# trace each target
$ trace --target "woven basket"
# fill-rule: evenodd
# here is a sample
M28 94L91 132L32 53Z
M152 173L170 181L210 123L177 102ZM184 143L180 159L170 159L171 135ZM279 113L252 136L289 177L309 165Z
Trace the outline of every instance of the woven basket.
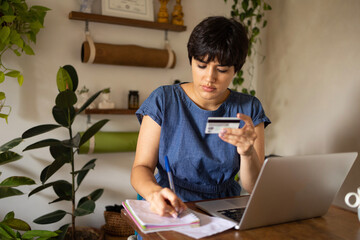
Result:
M134 230L132 228L126 221L121 218L121 213L108 211L104 211L104 215L106 224L104 226L105 233L112 235L119 236L129 236L134 234Z

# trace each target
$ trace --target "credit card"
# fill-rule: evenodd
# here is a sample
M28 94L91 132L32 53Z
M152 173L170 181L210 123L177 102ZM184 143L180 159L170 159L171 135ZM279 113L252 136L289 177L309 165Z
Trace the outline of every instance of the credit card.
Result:
M239 128L240 123L240 119L239 119L235 117L209 117L207 121L205 132L207 134L216 134L220 133L221 129L224 128Z

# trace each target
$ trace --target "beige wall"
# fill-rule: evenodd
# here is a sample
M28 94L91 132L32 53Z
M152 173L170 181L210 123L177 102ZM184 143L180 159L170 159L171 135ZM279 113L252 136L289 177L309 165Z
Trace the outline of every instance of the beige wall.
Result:
M311 154L353 151L360 152L360 109L359 105L360 99L360 29L358 25L360 21L360 1L356 0L285 0L269 0L273 10L267 15L269 24L266 30L265 40L261 50L265 52L266 58L265 63L261 65L257 84L259 96L265 106L266 111L273 122L266 131L266 152L281 155ZM343 205L344 193L355 190L360 184L360 162L357 160L336 200L336 204Z

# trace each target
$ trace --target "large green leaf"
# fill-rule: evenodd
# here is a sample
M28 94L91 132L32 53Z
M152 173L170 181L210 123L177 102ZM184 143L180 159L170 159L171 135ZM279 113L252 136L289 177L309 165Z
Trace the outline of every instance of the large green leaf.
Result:
M91 160L83 166L81 170L73 173L79 173L77 177L77 184L78 188L85 177L89 171L89 170L94 169L95 165L95 163L96 159L93 159Z
M5 26L1 28L0 31L0 41L1 43L5 43L7 40L10 34L10 28L6 26Z
M45 125L40 125L29 129L22 134L22 138L24 139L38 135L48 132L52 130L60 127L60 125L50 124L43 124Z
M1 222L4 224L5 224L13 229L23 231L27 231L31 230L31 226L30 228L29 224L22 220L14 218L10 219L8 219Z
M62 92L68 89L68 90L72 91L73 90L73 86L72 81L70 75L67 70L62 67L60 67L57 73L57 85L59 92Z
M2 223L0 223L0 234L1 238L0 239L8 240L9 239L16 239L16 235L14 231L8 226Z
M90 214L94 212L95 206L95 202L92 200L87 200L78 207L76 209L74 213L75 216L82 216Z
M66 156L59 156L54 160L52 164L45 168L43 170L41 174L40 179L43 184L55 173L66 163L68 163L68 160Z
M106 119L103 119L105 120L101 120L94 124L89 128L85 131L81 138L80 145L80 146L84 144L86 142L93 136L110 120Z
M0 146L0 152L7 151L20 144L23 140L22 138L16 138Z
M7 151L7 152L0 153L0 165L2 165L12 162L16 161L22 158L22 156L16 153L11 151Z
M93 200L94 202L99 199L102 195L104 191L103 189L97 189L87 196L84 197L80 199L79 203L78 201L78 206L82 205L82 204L88 200Z
M53 158L55 159L61 157L69 158L67 162L70 162L70 159L73 153L71 148L68 148L62 145L57 145L59 146L50 146L50 152Z
M65 211L61 210L57 210L57 211L52 212L44 215L34 220L34 223L41 224L49 224L60 221L67 213Z
M54 192L56 193L58 197L62 198L64 200L71 200L72 196L72 185L68 182L64 180L60 182L57 182L59 183L53 185Z
M78 86L78 77L77 73L75 69L72 65L66 65L62 67L68 72L68 73L71 79L73 87L72 90L73 91L75 92Z
M19 176L14 176L7 178L0 183L0 187L15 187L25 185L31 185L35 184L35 182L34 180L27 177Z
M99 91L91 96L80 108L77 113L78 114L79 114L87 108L101 93L104 90L100 90L102 91Z
M22 192L21 191L14 188L8 187L0 187L0 199L3 198L19 195L21 195L24 193Z
M61 184L63 182L67 182L63 180L59 180L45 184L42 185L36 188L30 192L28 196L30 197L32 195L43 190L56 184Z
M54 232L46 230L31 230L26 232L22 235L23 240L24 239L35 239L33 238L40 239L47 239L49 238L58 236L58 234ZM37 237L39 237L40 238L35 238Z
M73 106L77 101L77 99L76 95L73 91L69 90L65 90L65 91L60 92L57 96L55 100L56 106L60 108L69 108Z
M57 123L58 123L65 127L69 127L73 122L76 116L76 112L74 107L72 106L69 108L62 108L55 106L54 106L52 110L53 117Z
M70 224L66 224L62 226L57 230L54 232L58 233L58 238L57 236L56 240L62 240L64 239L67 232ZM55 240L54 237L53 239Z
M61 144L61 142L59 140L55 139L45 139L30 145L26 147L23 151L25 151L39 148L51 146L56 146Z

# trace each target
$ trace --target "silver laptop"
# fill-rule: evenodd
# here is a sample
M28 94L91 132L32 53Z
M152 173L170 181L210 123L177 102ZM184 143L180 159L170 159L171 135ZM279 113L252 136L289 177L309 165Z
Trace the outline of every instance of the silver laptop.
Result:
M352 166L357 156L356 152L350 153L340 153L317 155L282 157L274 157L266 159L264 163L256 183L252 194L239 198L232 198L216 200L209 200L196 203L197 207L214 216L222 217L237 222L236 229L242 230L276 224L299 220L322 216L327 212L341 186Z

